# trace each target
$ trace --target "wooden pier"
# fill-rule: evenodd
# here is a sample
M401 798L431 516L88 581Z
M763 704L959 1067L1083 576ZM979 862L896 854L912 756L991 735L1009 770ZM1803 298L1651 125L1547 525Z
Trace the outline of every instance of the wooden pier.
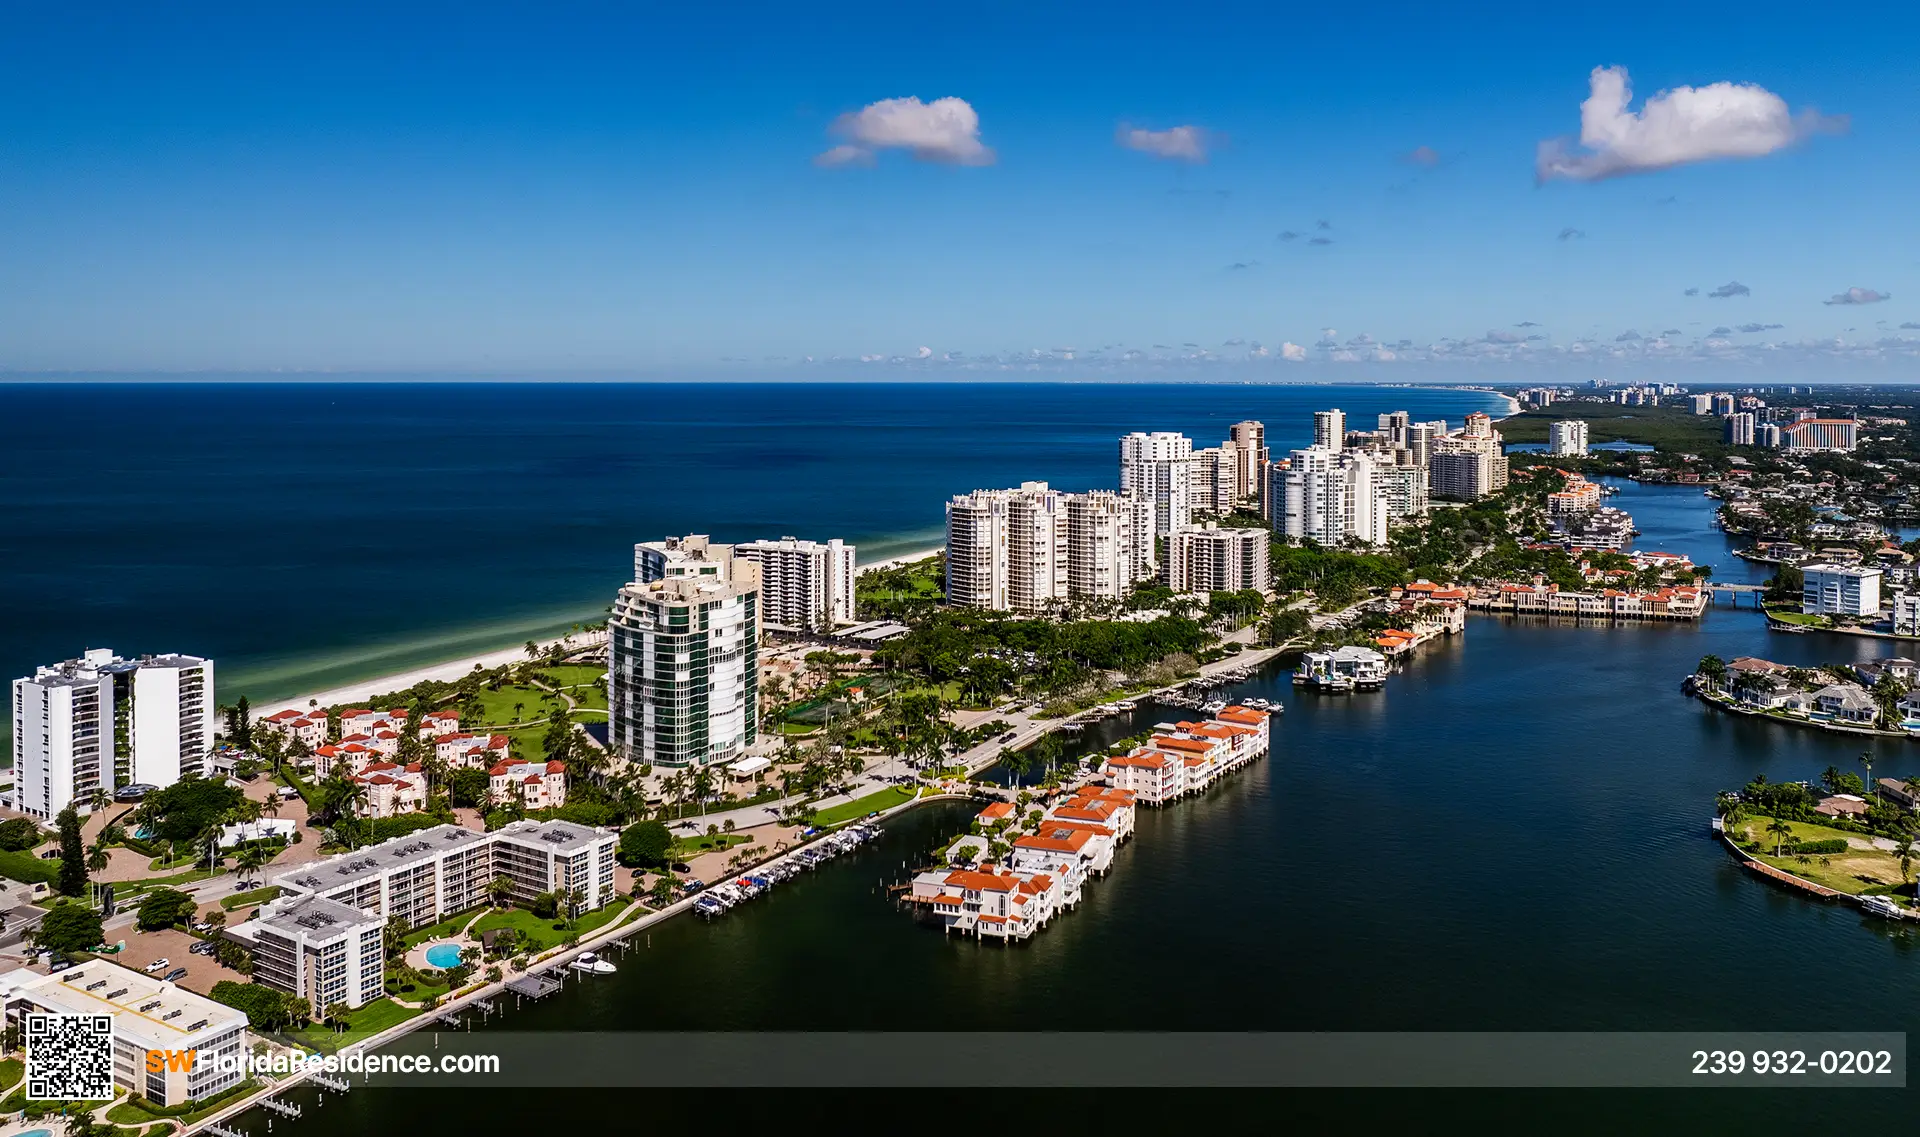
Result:
M530 999L539 1000L562 990L562 982L550 975L534 973L511 980L506 985L509 990Z

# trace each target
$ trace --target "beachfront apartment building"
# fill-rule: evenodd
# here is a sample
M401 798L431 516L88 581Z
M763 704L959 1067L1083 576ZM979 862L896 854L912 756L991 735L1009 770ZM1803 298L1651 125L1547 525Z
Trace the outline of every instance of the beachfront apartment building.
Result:
M357 1009L384 997L384 920L375 914L313 894L298 894L269 901L252 919L224 930L224 935L249 949L253 963L251 979L260 985L305 998L315 1019L323 1016L327 1007L338 1004Z
M714 578L668 578L624 586L617 595L609 623L609 741L614 753L631 764L679 768L729 763L743 757L757 739L758 593L754 583Z
M1119 491L1150 503L1153 510L1154 535L1162 536L1184 529L1191 523L1194 508L1193 483L1193 448L1191 440L1177 432L1133 432L1119 439Z
M1337 450L1344 446L1347 429L1347 421L1344 412L1338 409L1313 412L1313 447L1318 449Z
M21 1032L30 1053L35 1044L30 1015L105 1016L111 1018L111 1077L116 1087L165 1107L211 1098L239 1085L246 1076L240 1065L249 1024L245 1013L156 977L95 957L50 975L21 967L0 976L0 1022ZM183 1062L150 1072L146 1058L151 1051L197 1054L190 1070Z
M522 820L487 833L441 824L290 870L271 879L284 896L318 896L374 915L384 921L397 916L416 928L486 904L490 882L503 875L511 882L516 902L528 902L542 893L578 889L582 895L579 911L596 910L615 899L615 854L618 838L615 831L563 822Z
M1572 419L1553 422L1549 428L1549 442L1548 455L1556 457L1586 457L1589 452L1589 424L1584 420Z
M856 547L837 539L820 542L787 536L776 540L758 540L732 546L733 561L757 563L760 573L760 615L763 624L781 629L818 633L832 632L836 627L855 622L855 585Z
M1603 497L1601 486L1578 474L1567 474L1562 489L1548 494L1547 505L1549 516L1566 517L1591 513L1599 508Z
M1070 599L1119 601L1127 596L1135 586L1155 574L1152 507L1146 500L1105 490L1065 495L1065 522L1067 553L1066 594Z
M1311 541L1337 548L1351 542L1378 545L1387 542L1388 516L1382 488L1375 480L1376 463L1361 451L1316 446L1291 452L1287 465L1270 471L1270 493L1274 499L1273 530L1293 542Z
M12 683L13 763L14 787L0 803L42 820L51 820L70 804L83 813L89 811L96 790L111 795L118 787L133 784L169 787L187 773L202 774L213 742L215 705L212 661L174 653L123 659L106 649L95 649L69 661L42 667Z
M256 732L264 730L280 734L289 744L297 740L306 746L309 750L326 744L328 729L328 717L325 709L316 709L304 712L293 709L285 709L274 714L262 717L254 722L253 728Z
M1177 593L1251 589L1264 592L1271 587L1271 532L1265 529L1223 528L1210 521L1203 527L1192 527L1168 536L1166 561L1168 586Z
M1105 490L1072 495L1051 489L1046 482L1025 482L1016 490L979 490L956 496L947 503L947 597L949 604L1041 615L1072 599L1118 599L1155 572L1153 507L1147 499Z
M356 816L378 819L389 818L400 814L425 810L427 802L427 779L421 762L414 762L403 765L389 761L376 761L368 764L349 778L360 789L360 799L355 808Z
M1883 572L1877 567L1831 563L1813 563L1802 566L1803 579L1802 610L1805 614L1864 617L1877 615L1881 608L1880 595Z

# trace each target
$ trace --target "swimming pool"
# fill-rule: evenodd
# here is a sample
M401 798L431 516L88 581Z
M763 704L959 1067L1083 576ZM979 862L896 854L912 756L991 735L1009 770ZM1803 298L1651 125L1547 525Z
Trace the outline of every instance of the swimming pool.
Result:
M449 969L459 965L461 950L458 945L451 943L440 943L427 948L423 955L427 964L437 969Z
M15 1136L17 1137L52 1137L52 1131L44 1128L27 1131Z

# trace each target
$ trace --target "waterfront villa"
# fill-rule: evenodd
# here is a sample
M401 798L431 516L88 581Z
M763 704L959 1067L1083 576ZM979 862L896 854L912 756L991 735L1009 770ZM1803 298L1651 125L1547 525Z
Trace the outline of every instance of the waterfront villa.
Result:
M264 729L282 734L289 742L298 739L311 749L325 743L328 729L326 712L320 709L304 712L288 709L258 720L253 726L256 731Z
M1173 730L1160 732L1125 755L1109 756L1101 769L1110 787L1129 793L1138 803L1159 806L1204 789L1223 773L1267 753L1270 745L1269 718L1265 712L1233 705L1203 723L1180 722Z
M1345 691L1380 687L1386 682L1388 672L1386 656L1377 650L1355 646L1346 646L1337 649L1304 653L1294 676L1294 682L1326 690Z
M1825 717L1840 723L1855 725L1872 726L1878 717L1878 706L1872 695L1858 685L1848 683L1828 685L1814 692L1811 699L1814 717Z
M490 768L511 755L511 739L501 734L479 735L456 732L438 737L435 741L435 755L437 759L457 768Z
M1858 795L1841 793L1827 796L1813 807L1813 811L1828 817L1852 819L1857 819L1865 817L1869 809L1867 802Z
M1557 584L1537 581L1531 584L1503 583L1476 591L1469 605L1478 609L1522 615L1554 615L1617 619L1698 619L1705 613L1709 598L1703 589L1687 586L1667 586L1651 591L1608 589L1596 591L1562 591Z

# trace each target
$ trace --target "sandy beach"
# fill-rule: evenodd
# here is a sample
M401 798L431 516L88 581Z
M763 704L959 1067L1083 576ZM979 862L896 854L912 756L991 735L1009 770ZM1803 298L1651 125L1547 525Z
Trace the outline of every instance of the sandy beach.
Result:
M893 568L930 558L944 552L944 545L881 561L856 566L856 575Z
M252 714L255 719L286 709L306 710L316 704L321 707L364 702L373 696L399 691L425 680L453 682L476 668L489 669L508 663L523 661L527 656L523 645L436 664L428 665L316 693L253 707ZM576 648L605 642L606 632L579 632L569 637L540 641L538 646L543 650L553 645L563 643Z
M315 705L322 707L363 703L373 696L399 691L425 680L453 682L476 668L489 669L526 659L524 645L423 666L331 689L255 706L251 711L256 718L286 709L306 710ZM857 566L856 574L887 569L927 559L941 552L942 547L934 547L894 558ZM541 650L563 641L577 647L605 642L606 632L575 633L569 640L549 639L539 643Z

